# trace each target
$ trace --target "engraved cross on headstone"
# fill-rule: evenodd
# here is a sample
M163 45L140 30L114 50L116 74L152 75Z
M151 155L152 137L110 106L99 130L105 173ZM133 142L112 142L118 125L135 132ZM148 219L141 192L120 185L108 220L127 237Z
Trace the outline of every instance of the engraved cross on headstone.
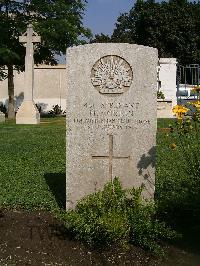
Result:
M114 146L113 143L114 139L113 135L109 135L109 155L107 156L92 156L92 159L108 159L109 161L109 177L112 182L113 180L113 160L116 159L130 159L130 156L114 156L113 151Z
M24 96L24 100L32 101L33 100L33 96L34 76L34 56L33 58L34 52L34 43L39 43L41 42L41 38L37 33L33 31L33 27L30 23L27 28L27 31L21 36L19 36L19 42L24 43L26 47L25 66L25 83Z

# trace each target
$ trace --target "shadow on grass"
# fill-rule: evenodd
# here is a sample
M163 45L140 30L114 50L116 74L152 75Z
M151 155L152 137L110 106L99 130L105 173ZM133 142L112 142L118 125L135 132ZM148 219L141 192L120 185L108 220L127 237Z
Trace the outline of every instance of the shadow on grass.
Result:
M66 203L66 174L64 173L48 173L44 175L46 182L55 198L58 205L60 209L65 209Z

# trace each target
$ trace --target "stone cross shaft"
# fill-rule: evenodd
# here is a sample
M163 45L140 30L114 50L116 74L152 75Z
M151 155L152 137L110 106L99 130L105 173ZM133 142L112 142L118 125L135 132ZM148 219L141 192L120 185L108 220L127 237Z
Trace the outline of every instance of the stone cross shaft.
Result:
M107 156L92 156L92 159L108 159L109 161L109 177L110 181L113 181L113 160L116 159L130 159L130 156L114 156L113 151L114 147L113 143L114 139L113 135L109 135L109 155Z
M27 101L31 101L33 100L33 96L34 76L34 43L39 43L41 42L41 38L37 33L33 31L33 27L30 23L27 28L27 30L23 35L19 37L19 42L24 43L26 47L25 66L25 79L24 100Z

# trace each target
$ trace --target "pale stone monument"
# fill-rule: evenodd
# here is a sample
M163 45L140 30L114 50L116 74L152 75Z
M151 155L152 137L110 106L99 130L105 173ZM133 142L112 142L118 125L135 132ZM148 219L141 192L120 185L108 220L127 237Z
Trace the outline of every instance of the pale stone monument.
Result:
M166 100L158 99L157 102L157 118L173 118L174 116L172 111L173 107L172 104L172 100Z
M26 47L25 68L25 72L24 93L24 100L19 108L19 109L16 115L16 123L19 124L36 124L40 123L40 115L36 106L33 100L34 78L34 43L40 43L41 41L41 37L37 35L37 33L33 31L33 28L31 24L29 24L26 33L19 37L19 42L24 43Z
M131 44L90 44L67 49L67 112L66 116L67 124L66 195L66 209L74 208L78 200L87 195L103 188L104 184L109 181L113 181L114 177L120 177L122 184L125 188L144 186L143 196L146 198L153 198L154 194L155 172L155 158L156 136L157 118L156 120L157 98L157 66L158 60L157 49Z
M4 123L5 121L5 114L4 113L0 111L0 123Z

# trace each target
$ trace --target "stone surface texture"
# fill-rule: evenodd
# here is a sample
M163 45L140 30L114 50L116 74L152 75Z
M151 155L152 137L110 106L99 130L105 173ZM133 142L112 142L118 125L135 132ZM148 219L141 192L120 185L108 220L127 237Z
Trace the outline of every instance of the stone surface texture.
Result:
M4 123L5 121L5 114L4 113L0 111L0 123Z
M40 122L40 114L38 110L33 101L24 101L21 105L19 110L18 111L16 115L16 124L39 124Z
M32 24L28 25L26 33L18 38L21 43L25 43L26 47L25 66L25 72L24 87L25 85L24 94L24 100L19 109L16 116L16 124L38 124L38 120L40 120L40 115L38 115L38 113L37 109L33 100L34 78L34 43L40 43L41 41L41 37L37 35L37 33L33 31L33 29Z
M66 209L74 208L78 200L87 195L103 188L104 184L113 180L115 176L119 177L124 187L129 188L133 186L138 187L143 184L145 187L143 194L145 198L153 198L154 194L155 172L155 162L157 113L157 68L158 60L157 49L131 44L90 44L67 49L67 111L66 115L67 125L67 133L66 200Z
M177 70L177 66L178 62L177 62L176 58L160 58L159 60L159 64L158 71L159 69L158 76L160 82L160 86L159 90L163 92L165 97L165 100L169 100L173 102L172 103L173 106L177 104L177 76L176 78Z
M173 106L172 105L172 100L166 100L158 99L157 102L157 118L173 118L174 116L172 110Z

